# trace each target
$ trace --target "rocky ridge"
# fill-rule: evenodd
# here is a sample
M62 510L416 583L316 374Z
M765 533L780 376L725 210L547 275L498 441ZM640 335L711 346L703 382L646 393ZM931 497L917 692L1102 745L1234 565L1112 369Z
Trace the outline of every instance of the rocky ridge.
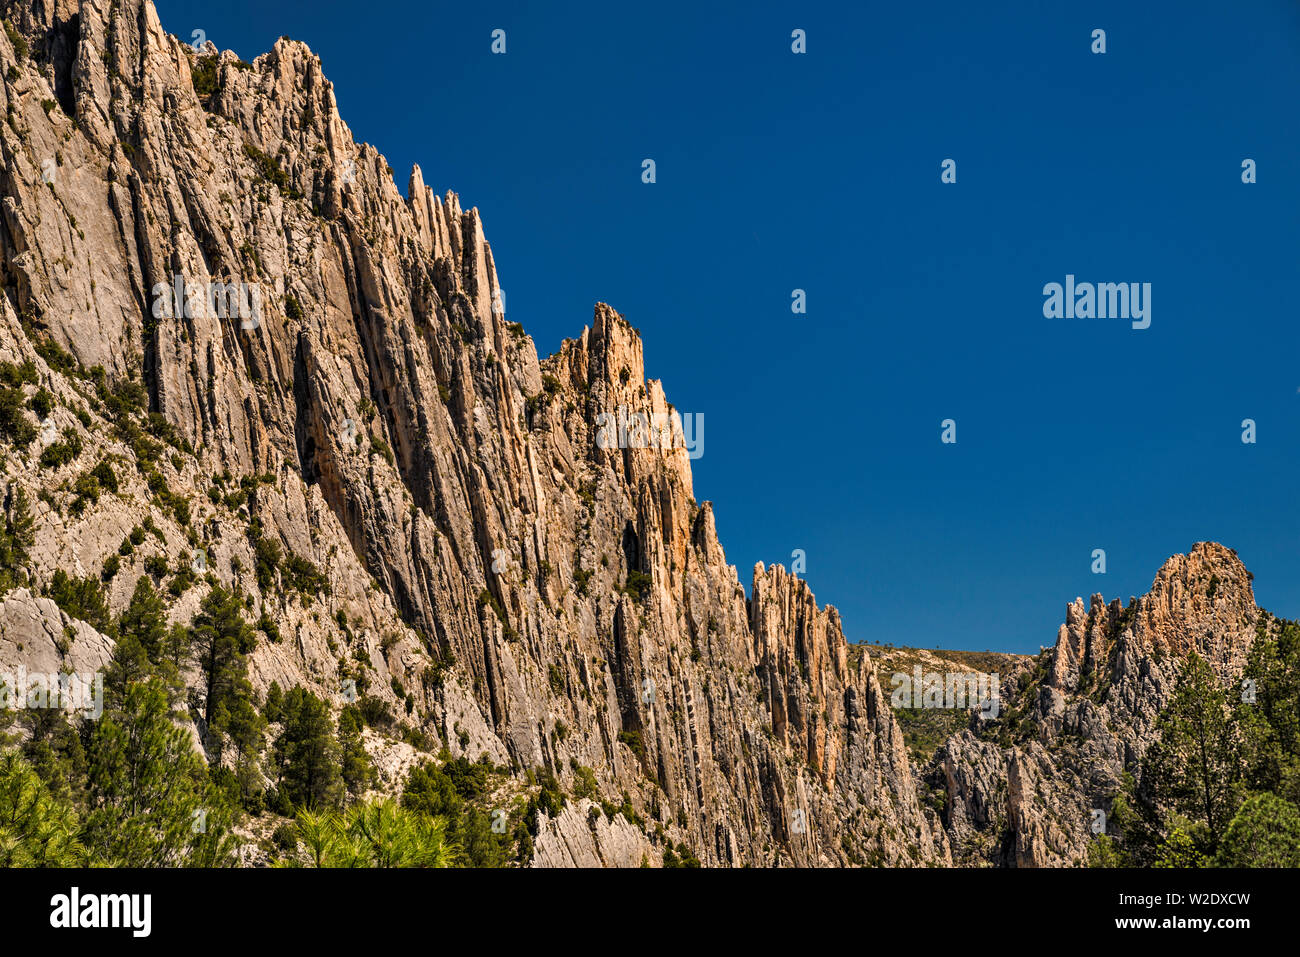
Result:
M1108 810L1121 787L1123 772L1132 770L1156 737L1156 719L1172 696L1180 665L1191 652L1205 659L1227 688L1239 678L1262 615L1254 600L1251 576L1234 551L1215 543L1201 542L1187 554L1172 556L1158 572L1148 593L1123 605L1094 594L1087 606L1080 598L1069 605L1054 648L1044 651L1005 694L1003 717L997 728L981 729L977 724L948 739L937 751L929 776L947 792L945 824L958 861L1011 866L1068 866L1084 863L1092 836L1092 809Z
M478 211L428 189L417 167L403 198L380 154L352 140L315 55L287 38L249 65L208 45L197 52L163 30L149 2L7 3L13 36L0 39L4 83L4 297L0 359L32 364L56 403L39 441L5 456L6 482L28 490L38 523L30 579L45 583L56 567L94 576L147 517L147 544L123 555L107 589L110 610L122 609L151 549L177 570L204 554L205 571L252 596L250 614L275 621L282 640L261 642L251 661L254 689L303 683L337 703L349 679L456 753L525 771L550 768L568 784L577 765L594 769L601 787L710 864L921 862L947 859L935 819L918 806L896 726L867 663L851 669L837 614L817 606L806 584L778 569L756 568L751 602L718 543L710 504L694 502L686 450L599 448L592 425L602 410L670 411L660 383L645 380L639 336L609 306L597 305L591 325L543 364L529 338L500 312L496 272ZM633 863L658 856L645 834L602 835L574 803L537 838L537 863ZM171 447L141 464L139 444L113 427L90 383L142 382L153 429ZM184 288L256 288L260 316L186 316L176 277ZM283 568L261 582L255 572L268 542L318 571L313 600L287 586ZM119 490L73 509L72 485L98 458L124 464ZM53 468L35 466L47 447L75 436L79 453ZM201 581L175 598L171 618L187 623L205 589Z
M171 595L170 619L188 624L212 577L250 595L250 617L275 623L250 660L255 691L301 683L340 706L350 681L392 710L395 732L366 737L391 791L427 742L511 768L524 788L530 771L551 770L568 789L590 767L603 797L628 803L638 818L593 816L591 799L574 800L537 835L535 865L629 865L658 860L663 839L687 844L706 865L1070 864L1086 841L1086 808L1145 745L1178 655L1201 649L1226 676L1239 666L1257 614L1244 568L1220 546L1202 545L1166 564L1149 595L1129 606L1074 603L1056 644L1016 701L1015 720L1033 719L1038 737L1003 745L971 728L948 739L935 757L941 788L914 766L868 650L850 650L834 607L819 607L806 583L777 566L755 566L749 598L717 539L712 504L695 502L686 449L607 448L597 441L597 417L620 408L670 416L662 385L645 377L640 337L612 307L597 303L590 325L546 360L504 310L480 212L432 191L416 167L402 196L382 155L352 138L315 54L286 37L249 65L209 44L197 51L163 30L152 4L141 0L9 1L0 48L5 123L0 126L0 361L36 370L22 397L47 389L54 402L30 445L4 448L2 482L27 493L37 525L26 578L0 605L0 665L98 667L112 640L34 593L57 571L106 578L109 610L120 612L140 574L179 579L198 561L195 581ZM212 316L165 304L179 280L183 288L254 290L255 314ZM146 409L125 428L111 398L138 383ZM117 488L89 491L83 477L101 462L114 464Z

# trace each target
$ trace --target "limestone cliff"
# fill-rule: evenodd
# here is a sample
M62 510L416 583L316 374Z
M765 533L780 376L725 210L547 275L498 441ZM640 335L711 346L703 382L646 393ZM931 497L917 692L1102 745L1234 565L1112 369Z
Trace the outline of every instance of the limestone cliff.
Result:
M1156 736L1156 718L1171 698L1181 662L1192 652L1206 660L1226 688L1239 677L1261 616L1254 599L1250 574L1233 551L1215 543L1197 543L1189 554L1172 556L1160 569L1149 592L1125 606L1095 594L1087 607L1080 598L1069 605L1054 648L1045 651L1004 694L1004 714L994 727L973 727L945 741L934 761L948 799L945 822L959 861L1019 866L1057 866L1083 863L1092 835L1092 809L1107 811L1120 788L1123 773L1133 770Z
M250 64L208 45L196 50L167 33L145 0L10 0L1 37L0 362L8 385L0 458L7 514L20 490L32 504L36 535L22 579L0 602L0 665L94 670L110 657L112 639L42 596L57 571L105 580L110 612L121 612L141 574L166 586L171 621L188 624L213 581L239 586L263 632L249 669L256 692L302 683L339 706L356 687L395 715L389 730L366 735L391 792L411 764L439 748L509 767L521 790L547 768L568 788L590 767L602 798L628 804L636 814L601 817L587 795L542 824L532 862L541 866L658 863L662 842L684 843L707 865L1070 864L1086 839L1086 809L1147 741L1176 657L1194 646L1226 674L1239 666L1256 612L1244 568L1216 545L1173 559L1136 605L1072 604L1056 648L1019 691L1010 721L1032 716L1038 734L1004 746L975 727L948 738L931 769L914 768L868 650L850 648L833 607L819 607L807 585L778 566L754 568L749 598L717 539L712 505L694 500L689 454L684 447L623 447L600 440L601 419L622 409L679 427L659 381L646 379L639 336L611 307L597 303L590 324L546 360L505 312L480 212L432 190L414 168L404 197L382 155L351 137L317 56L285 38ZM946 793L943 821L918 791Z
M780 568L756 568L750 601L717 541L711 505L694 501L686 449L602 447L595 434L600 415L618 410L670 414L660 383L646 380L639 337L613 309L599 304L589 327L542 363L525 331L502 314L493 259L478 211L432 191L415 168L404 198L379 152L353 140L315 55L287 38L249 65L209 45L197 51L164 31L151 4L134 0L5 4L4 63L2 360L36 369L22 396L46 389L55 399L37 440L4 453L4 482L27 491L38 520L29 580L43 586L55 570L109 577L109 610L120 612L140 574L173 575L199 562L197 582L173 596L170 617L188 623L211 575L250 594L249 616L271 622L280 640L262 640L251 661L254 689L303 683L340 704L349 681L389 704L401 728L419 728L456 754L485 755L521 775L547 767L569 784L576 766L594 768L603 796L628 798L647 827L589 826L582 801L573 803L538 836L536 863L634 863L659 857L651 837L658 829L709 864L929 863L948 859L935 816L919 806L900 733L866 658L851 665L837 615ZM54 605L15 592L4 604L4 631L62 633ZM417 757L397 732L372 744L396 774ZM103 461L116 466L117 488L86 496L81 476ZM133 382L143 386L146 406L137 417L113 408ZM79 624L74 647L105 641Z

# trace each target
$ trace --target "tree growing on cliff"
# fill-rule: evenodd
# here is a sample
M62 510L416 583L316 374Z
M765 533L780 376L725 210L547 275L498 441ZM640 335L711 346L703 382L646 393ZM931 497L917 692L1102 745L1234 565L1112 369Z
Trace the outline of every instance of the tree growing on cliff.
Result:
M1252 791L1275 793L1293 805L1300 804L1300 623L1269 618L1263 616L1243 672L1243 691L1236 709L1243 736L1246 783Z
M164 603L148 576L141 576L138 580L130 602L119 618L117 624L117 641L106 677L106 690L113 706L120 706L131 683L153 676L160 677L174 702L180 696L184 686L178 668L164 655L169 635Z
M6 493L4 504L3 526L0 530L0 594L27 583L26 567L29 557L29 550L34 542L34 524L30 511L28 496L22 488L10 485Z
M313 810L337 807L342 801L344 790L341 769L340 749L335 737L328 705L315 695L300 686L296 686L285 695L280 711L282 729L276 740L273 752L281 795L292 807Z
M256 632L243 618L243 601L240 592L216 585L204 599L190 629L189 642L203 676L203 720L209 735L205 745L214 756L214 761L219 759L222 746L231 734L245 734L249 737L236 743L242 751L254 747L255 722L244 720L252 710L252 690L247 678L247 655L255 648Z
M230 812L219 792L208 783L206 767L195 750L191 735L175 722L165 687L156 678L130 685L120 709L105 713L92 731L87 749L89 772L88 812L81 838L95 863L118 866L219 866L231 863L232 842L228 834Z
M1181 841L1193 843L1198 854L1212 857L1242 798L1241 735L1226 693L1207 662L1194 653L1185 662L1179 674L1173 697L1157 721L1158 738L1144 757L1142 788L1147 801L1163 818L1182 818L1178 826L1168 826L1166 841L1176 833Z
M350 795L358 796L364 793L374 780L375 772L363 744L361 732L362 722L354 705L341 710L338 721L338 737L341 756L341 772L344 783Z

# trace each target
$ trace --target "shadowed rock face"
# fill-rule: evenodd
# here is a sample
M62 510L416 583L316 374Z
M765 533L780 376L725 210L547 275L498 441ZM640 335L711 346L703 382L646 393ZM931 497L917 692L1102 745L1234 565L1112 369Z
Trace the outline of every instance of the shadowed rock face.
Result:
M685 448L605 448L596 438L602 413L671 414L660 382L645 378L640 337L612 308L598 303L589 326L543 361L521 326L507 320L480 214L449 193L439 199L414 169L404 198L379 152L352 139L315 55L287 38L249 65L208 45L197 52L163 30L152 5L134 0L5 4L6 17L30 47L26 59L0 34L3 80L0 361L34 364L39 385L56 397L50 425L28 449L5 451L3 482L27 491L37 526L28 575L40 585L56 570L95 576L137 525L151 529L109 582L110 609L121 611L152 553L178 568L202 549L208 572L251 595L250 614L276 622L281 640L261 642L250 663L255 689L302 683L339 705L349 678L452 751L525 771L550 768L568 788L577 765L593 768L602 796L621 801L711 865L796 864L1068 863L1081 846L1073 825L1047 821L1043 802L1085 807L1145 745L1178 655L1197 647L1226 675L1239 668L1257 614L1244 567L1216 544L1170 560L1136 608L1074 603L1033 703L1044 737L1006 750L962 732L943 747L947 822L921 803L898 725L865 652L851 655L837 614L779 566L754 568L750 600L718 542L711 504L696 502ZM0 663L104 660L111 642L46 601L16 590L0 606ZM542 826L536 864L632 864L657 859L659 845L624 818L597 822L582 799ZM92 367L107 386L142 383L158 455L113 421ZM170 301L176 287L255 289L254 314L215 316ZM311 561L323 578L314 600L279 572L259 581L259 546ZM103 459L118 462L119 490L74 508L74 480ZM413 747L368 739L395 789ZM1086 774L1061 757L1056 739L1082 733L1097 758ZM63 465L36 467L43 449L74 434L81 450ZM208 586L202 582L173 599L171 619L188 623ZM1104 673L1110 684L1095 704L1085 683Z

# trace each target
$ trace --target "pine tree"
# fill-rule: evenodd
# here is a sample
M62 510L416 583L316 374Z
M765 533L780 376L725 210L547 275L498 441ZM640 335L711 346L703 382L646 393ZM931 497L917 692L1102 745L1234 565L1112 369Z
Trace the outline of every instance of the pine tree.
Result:
M363 744L361 732L362 723L354 706L348 706L340 713L338 721L338 736L342 766L342 777L349 793L354 796L362 795L370 786L374 779L374 770Z
M21 745L22 754L55 798L62 800L75 800L81 796L86 770L86 760L82 741L76 729L69 723L63 709L39 708L20 711L20 721L27 727L29 736Z
M141 576L137 581L130 603L120 617L118 627L119 638L130 636L136 639L145 652L149 661L155 664L161 660L167 632L165 608L163 601L155 589L149 576Z
M172 625L168 631L163 647L163 660L178 674L189 657L191 648L189 630L181 624L177 623Z
M277 681L272 681L267 693L266 700L263 712L268 722L274 723L279 721L282 715L282 710L284 702L284 693Z
M144 647L135 636L129 635L120 639L114 647L112 657L105 671L104 687L107 707L120 709L124 705L130 685L148 679L153 674L153 666Z
M10 485L6 492L4 506L3 529L0 529L0 594L10 589L27 583L26 565L29 559L29 550L34 542L34 524L29 507L29 500L24 489Z
M89 807L83 839L96 864L143 867L199 865L208 866L229 862L231 842L225 830L229 815L219 794L206 783L206 768L196 752L190 735L174 721L166 688L156 678L130 685L121 709L104 715L92 731L89 749Z
M99 580L95 575L82 578L72 578L63 568L57 568L45 590L47 595L55 601L59 608L71 617L84 621L102 633L111 635L113 621L110 615L106 599Z
M222 746L234 715L246 715L253 692L247 678L247 656L256 644L256 632L243 618L243 602L239 592L216 585L203 600L190 630L190 645L203 674L203 721L208 733L205 745L213 755L214 762L219 760Z
M282 729L275 743L274 755L279 774L279 785L283 795L293 806L314 810L338 806L343 796L340 755L328 706L316 696L300 686L296 686L285 695L281 716Z
M452 760L448 755L441 767L431 761L411 769L401 799L402 807L431 818L436 817L446 820L448 839L458 847L458 852L470 867L502 867L509 861L512 843L518 836L492 830L493 817L487 811L472 804L472 800L484 797L490 789L490 767L483 763L471 763L463 757ZM547 806L557 814L559 806ZM536 806L531 803L535 821ZM531 846L530 834L527 843Z
M52 796L36 773L17 752L11 751L0 756L0 867L67 867L86 866L89 861L86 850L77 839L78 823L70 805Z
M1259 794L1246 801L1230 824L1221 842L1215 863L1222 867L1300 868L1300 808L1272 794Z
M266 719L259 713L251 698L251 688L243 688L248 683L243 680L240 694L229 697L219 705L211 727L234 751L234 777L239 799L246 808L255 809L260 808L262 784L259 758L265 746Z
M1273 792L1292 804L1300 805L1300 623L1278 620L1270 628L1270 619L1261 620L1242 678L1254 682L1254 695L1242 694L1236 708L1239 722L1243 730L1246 780L1251 790Z
M1240 758L1241 738L1227 696L1207 662L1193 653L1183 664L1172 699L1157 721L1159 737L1145 755L1142 785L1152 806L1164 815L1181 815L1188 824L1177 828L1181 838L1197 843L1196 852L1212 856L1240 801L1241 762ZM1180 850L1181 859L1187 856Z
M180 695L180 678L174 669L160 669L159 663L167 630L164 604L148 576L141 576L137 581L130 603L118 619L117 628L118 636L112 659L105 675L106 694L111 707L122 707L129 684L157 675L163 676L172 691L173 700Z
M401 806L389 798L355 804L345 812L334 810L322 812L300 811L296 823L297 835L308 856L309 863L316 867L438 868L455 866L460 856L458 847L449 839L446 821L441 818L428 816Z

